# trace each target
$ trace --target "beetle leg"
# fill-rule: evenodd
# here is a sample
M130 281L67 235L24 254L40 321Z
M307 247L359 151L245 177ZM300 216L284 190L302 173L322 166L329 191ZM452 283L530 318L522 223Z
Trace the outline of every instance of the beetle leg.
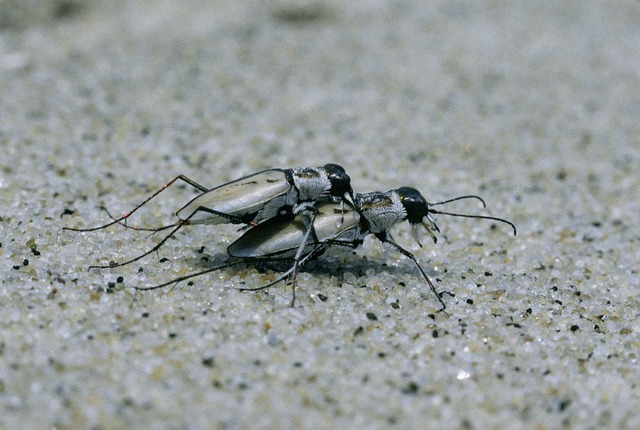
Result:
M292 299L290 307L294 307L295 300L296 286L296 280L301 257L310 235L313 234L313 239L314 243L318 243L318 239L313 225L316 217L317 211L315 210L310 210L311 214L309 216L309 220L305 215L305 224L307 224L307 229L294 258L294 261L292 269Z
M259 287L253 288L240 288L239 291L258 291L270 288L272 286L286 279L294 273L298 269L293 266L292 267L275 280ZM298 266L300 266L316 256L319 250L326 247L326 244L318 244L314 249L298 260ZM291 305L292 306L294 305L295 297L295 293ZM261 260L269 260L268 258Z
M403 248L392 240L388 234L385 238L378 237L382 242L390 246L398 252L412 260L420 272L422 276L428 284L431 290L435 295L439 301L442 307L439 311L444 311L446 305L435 287L429 278L421 267L412 253Z
M161 284L153 286L147 287L140 287L134 286L135 289L143 291L159 289L167 286L173 284L177 285L179 282L196 277L218 270L226 268L237 265L241 263L246 263L246 260L238 260L238 261L227 263L214 267L198 272L183 276Z
M156 233L176 226L176 223L162 226L158 227L154 227L148 228L132 226L127 223L126 218L123 223L123 219L117 219L111 215L107 208L103 206L99 206L100 210L101 209L112 219L114 223L117 223L128 229L139 231L145 231L153 233ZM114 224L111 223L103 226L97 228L101 228Z
M94 231L106 228L115 224L123 225L126 228L131 228L137 230L147 230L142 228L129 227L127 224L127 220L131 215L177 181L180 179L203 193L209 190L186 176L181 174L177 176L163 186L132 210L119 218L114 218L107 212L112 221L106 224L97 227L82 229L64 227L63 230L67 230L85 232ZM166 226L164 226L152 231L158 231L172 227L177 224ZM106 211L106 208L102 207L101 208Z
M112 262L108 265L97 265L91 266L87 269L100 269L121 267L139 260L156 251L171 237L182 227L189 224L189 220L199 212L203 211L226 217L229 219L234 220L238 218L230 215L220 213L204 207L199 207L186 218L177 222L171 227L175 226L171 232L167 235L157 244L149 250L129 260L119 263Z

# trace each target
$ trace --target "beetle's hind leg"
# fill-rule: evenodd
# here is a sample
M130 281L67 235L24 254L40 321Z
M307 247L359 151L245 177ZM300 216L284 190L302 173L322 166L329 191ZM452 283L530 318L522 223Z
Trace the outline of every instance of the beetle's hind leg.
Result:
M102 209L113 222L100 227L98 228L103 228L107 227L116 223L122 226L127 229L138 231L143 231L148 232L155 233L175 227L177 223L170 224L158 227L139 227L130 225L127 223L127 219L118 219L114 218L105 206L101 206L98 208ZM84 229L80 231L85 231Z
M204 207L200 207L195 210L187 217L178 221L174 225L163 227L163 229L173 227L173 230L151 249L129 260L119 263L112 262L108 265L100 265L90 266L89 269L100 269L120 267L127 265L139 260L156 251L165 244L167 240L176 234L179 229L186 225L190 225L190 220L198 213L202 211L209 213L213 213L217 215L223 215L230 219L237 219L238 217L230 216Z
M64 227L63 230L68 230L72 231L85 232L100 230L116 224L120 224L126 228L130 228L135 230L150 231L159 231L176 226L178 223L157 228L152 228L148 229L144 228L129 226L127 223L128 218L145 205L177 181L180 180L186 183L196 189L202 192L208 191L208 189L184 175L180 174L168 182L132 210L118 218L114 218L105 207L101 207L108 215L112 221L100 226L89 228L76 228Z

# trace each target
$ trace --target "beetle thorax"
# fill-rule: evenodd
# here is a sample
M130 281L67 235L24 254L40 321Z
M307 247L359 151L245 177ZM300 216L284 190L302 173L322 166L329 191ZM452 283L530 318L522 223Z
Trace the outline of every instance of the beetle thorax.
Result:
M293 171L293 175L294 187L297 189L299 202L306 201L312 201L323 200L329 193L331 188L331 184L326 174L319 171L321 169L303 168L295 168Z
M406 211L397 193L393 190L385 193L379 192L362 195L358 203L361 213L367 222L370 232L375 234L389 231L394 225L405 220L407 215Z

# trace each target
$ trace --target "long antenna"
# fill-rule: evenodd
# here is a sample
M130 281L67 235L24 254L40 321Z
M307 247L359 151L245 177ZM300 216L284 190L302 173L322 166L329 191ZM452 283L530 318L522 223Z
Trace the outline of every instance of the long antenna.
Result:
M433 203L429 203L429 206L432 206L445 204L460 200L469 199L476 199L480 201L483 205L483 207L486 207L486 204L484 200L480 197L476 195L464 195L447 200L439 202Z
M463 214L455 213L440 211L433 209L427 209L431 213L440 214L452 216L457 217L474 218L492 220L504 223L509 225L513 228L514 236L517 234L515 225L511 222L501 218L489 216L477 215ZM469 196L464 196L467 197Z

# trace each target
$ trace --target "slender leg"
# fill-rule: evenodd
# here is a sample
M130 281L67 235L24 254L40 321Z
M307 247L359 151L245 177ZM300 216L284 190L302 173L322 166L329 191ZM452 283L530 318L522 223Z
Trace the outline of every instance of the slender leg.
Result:
M390 246L400 253L412 260L419 271L428 284L431 290L435 295L439 301L442 307L439 311L445 311L446 305L437 291L435 287L429 278L419 264L413 254L406 250L396 243L389 237L385 237L382 241Z
M237 265L241 263L245 263L245 260L240 260L234 262L228 263L214 267L198 272L187 275L182 277L176 278L168 282L161 284L149 287L134 287L135 289L143 291L153 290L162 288L172 284L176 284L176 285L180 282L196 277L218 270Z
M224 217L235 223L240 223L242 222L241 218L226 214L201 206L195 210L186 218L177 222L172 231L150 250L131 259L120 263L111 263L108 265L98 266L100 265L90 266L89 269L99 269L112 268L124 266L139 260L156 251L171 237L182 227L189 224L189 220L199 212L205 212Z
M314 241L316 244L318 241L316 233L313 225L316 217L316 211L312 211L309 219L304 223L308 224L307 229L294 258L294 261L292 269L292 299L290 307L294 307L296 294L296 282L298 271L298 269L301 257L310 235L313 231Z
M158 227L151 227L147 228L143 227L132 226L128 224L127 220L122 221L113 217L106 207L102 206L98 207L103 210L112 220L125 228L137 231L143 231L150 232L153 234L176 226L176 223L171 224ZM101 227L105 227L114 224L111 223ZM85 229L80 231L86 231Z
M240 291L258 291L270 288L274 285L285 280L295 272L297 271L297 268L301 266L311 259L316 257L327 248L334 245L355 248L361 242L351 242L334 239L330 239L321 243L316 242L316 246L309 252L305 255L300 254L298 257L297 266L295 264L287 271L274 281L262 286L254 288L240 288ZM311 234L309 230L305 233L307 238L302 244L306 244L306 240L308 240L308 236ZM293 306L295 302L295 294L290 305ZM262 259L266 261L270 259ZM304 250L304 247L300 248Z
M259 287L253 288L240 288L240 291L258 291L266 289L286 279L294 273L294 265L292 267L275 280L265 285ZM298 265L302 265L310 259L315 256L317 252L323 248L327 247L327 244L319 244L311 251L299 260ZM270 260L268 259L262 259L265 260ZM293 300L292 303L293 306Z
M121 224L127 227L126 223L128 218L139 209L174 183L179 180L183 181L202 192L208 191L209 190L186 176L181 174L174 178L129 212L119 218L115 219L107 212L112 220L111 222L97 227L82 229L64 227L63 230L77 231L82 232L96 231L97 230L103 229L115 224ZM166 226L159 229L169 228L175 225Z

